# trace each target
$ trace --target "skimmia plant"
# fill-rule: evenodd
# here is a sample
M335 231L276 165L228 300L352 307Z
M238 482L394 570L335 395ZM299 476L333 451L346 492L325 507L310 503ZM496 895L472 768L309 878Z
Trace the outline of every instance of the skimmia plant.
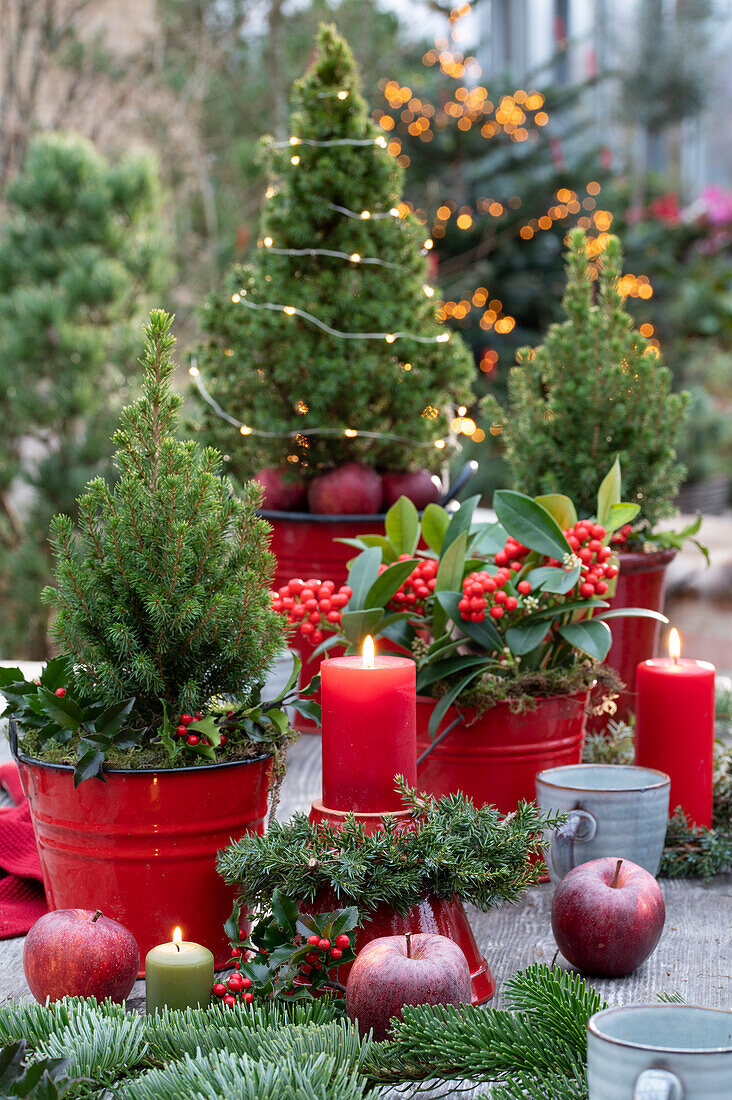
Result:
M355 653L368 633L415 656L418 692L440 698L429 725L433 736L451 703L487 705L506 697L525 707L531 697L587 687L597 677L612 642L607 620L620 615L662 616L641 608L611 610L608 599L613 593L619 568L611 546L613 535L636 517L638 506L620 501L621 472L617 459L598 489L595 518L579 520L572 500L558 493L534 498L507 489L494 494L495 524L473 523L478 497L467 499L453 515L431 503L420 518L412 503L402 496L386 515L385 535L369 535L346 541L361 552L351 563L347 585L335 593L332 583L296 578L273 595L273 606L308 635L322 636L321 652L342 643Z

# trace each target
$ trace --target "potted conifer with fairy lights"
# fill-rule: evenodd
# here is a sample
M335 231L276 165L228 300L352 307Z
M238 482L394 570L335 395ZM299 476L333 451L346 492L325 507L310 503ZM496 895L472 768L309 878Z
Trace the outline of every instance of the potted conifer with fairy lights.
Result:
M79 535L68 516L58 515L52 525L56 585L43 593L55 614L53 630L62 655L47 662L39 681L26 682L18 669L0 669L0 686L11 720L11 740L30 805L48 901L55 908L99 908L134 932L143 960L149 947L169 939L175 924L189 937L211 947L219 964L229 957L223 927L232 897L215 872L215 852L235 836L262 831L270 787L288 731L283 698L265 704L260 694L268 669L285 644L285 625L269 604L268 585L273 570L268 524L256 515L260 486L246 483L239 497L220 475L221 459L215 450L173 437L180 398L172 393L171 318L155 310L146 329L142 398L124 410L115 438L118 480L110 486L101 477L91 482L78 501Z
M619 552L620 574L613 606L640 605L658 610L662 609L666 568L684 539L696 535L701 518L680 533L657 531L656 522L675 513L673 502L685 473L674 451L686 414L688 395L672 393L671 373L661 362L658 349L639 333L623 304L622 249L618 238L608 235L601 250L593 249L583 229L570 231L566 258L567 286L563 304L567 319L550 327L541 347L520 349L508 381L508 401L505 410L493 399L488 413L499 426L515 488L525 492L568 493L582 518L593 514L597 470L608 469L617 457L623 477L617 493L639 507L636 517L616 530L611 547ZM657 621L613 623L613 644L608 659L632 694L638 662L654 654L659 628Z
M322 26L314 64L294 88L290 139L281 143L268 139L263 146L270 183L262 215L257 254L250 264L234 267L202 309L205 340L192 371L204 399L202 431L230 457L229 469L237 479L258 476L265 486L265 514L272 523L278 587L293 575L344 581L348 552L334 539L363 532L404 492L421 508L442 494L430 475L441 469L454 442L449 429L457 408L470 403L473 362L461 338L437 323L428 262L431 241L400 199L403 173L382 131L369 119L352 53L333 26Z

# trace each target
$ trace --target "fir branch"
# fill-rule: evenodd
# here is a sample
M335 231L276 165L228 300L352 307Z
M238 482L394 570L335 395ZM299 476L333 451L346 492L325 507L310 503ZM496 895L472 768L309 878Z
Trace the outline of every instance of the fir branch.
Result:
M321 908L352 904L368 912L383 903L403 913L430 894L443 899L459 898L485 910L518 899L527 887L538 882L544 864L529 859L543 855L545 830L552 825L533 804L521 803L513 814L503 817L491 806L476 807L459 793L438 799L420 794L400 782L405 804L413 809L418 822L413 830L403 831L386 815L384 831L370 834L351 816L340 830L325 824L314 825L304 814L297 814L287 823L273 822L265 836L247 834L218 855L218 870L228 884L236 886L249 905L265 910L276 888L285 896L313 901L318 897Z
M182 1097L195 1097L199 1100L362 1100L366 1092L366 1081L346 1066L339 1065L335 1057L323 1054L303 1057L289 1055L277 1061L257 1060L244 1055L216 1053L209 1056L186 1057L165 1069L152 1069L136 1080L128 1082L118 1093L119 1100L178 1100Z
M678 807L669 822L659 876L677 878L703 877L707 882L716 875L732 868L732 829L711 829L696 826L684 813L682 807Z

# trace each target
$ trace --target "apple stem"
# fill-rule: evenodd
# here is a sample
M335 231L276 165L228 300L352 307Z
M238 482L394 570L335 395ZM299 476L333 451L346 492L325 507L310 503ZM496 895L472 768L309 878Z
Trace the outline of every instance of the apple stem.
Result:
M407 953L407 957L411 959L411 933L407 933L405 934Z
M100 910L96 910L91 920L94 922L98 920L102 915L102 911Z
M613 888L617 888L620 869L624 860L618 859L616 867L615 874L613 881L611 885Z

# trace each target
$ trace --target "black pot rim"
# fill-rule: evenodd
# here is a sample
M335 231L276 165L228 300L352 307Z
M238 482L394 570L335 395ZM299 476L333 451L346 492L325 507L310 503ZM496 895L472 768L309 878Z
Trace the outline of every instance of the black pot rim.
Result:
M384 522L386 513L360 514L320 514L305 512L285 511L264 509L260 509L256 512L260 517L269 520L288 520L294 522L312 522L318 524L334 524L344 522L375 523Z
M150 777L158 775L173 774L179 775L190 773L208 772L212 770L260 763L273 757L274 753L264 753L256 757L242 760L223 761L202 765L192 765L184 767L152 768L103 768L103 775L120 775ZM16 760L30 766L70 772L74 772L74 766L70 764L49 762L25 755L18 747L18 728L14 717L9 717L9 742L12 756Z

